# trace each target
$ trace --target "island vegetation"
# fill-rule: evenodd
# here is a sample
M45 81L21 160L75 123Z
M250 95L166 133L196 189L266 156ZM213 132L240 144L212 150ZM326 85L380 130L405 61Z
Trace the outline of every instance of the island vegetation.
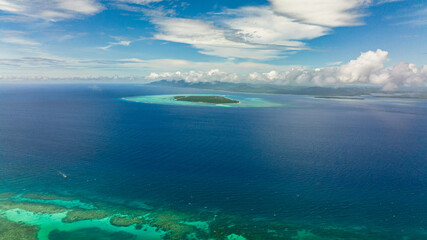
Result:
M345 100L364 100L364 98L363 97L351 96L317 96L314 98L323 99L328 99Z
M239 101L231 99L221 96L176 96L172 99L176 101L196 102L202 103L219 104L237 104L240 102Z

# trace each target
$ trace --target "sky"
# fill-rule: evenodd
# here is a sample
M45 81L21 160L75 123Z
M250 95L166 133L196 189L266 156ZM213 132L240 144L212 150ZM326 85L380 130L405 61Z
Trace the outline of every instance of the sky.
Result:
M404 86L419 87L427 84L427 0L421 0L194 0L29 0L0 0L0 82L63 79L111 79L117 81L132 79L151 81L163 79L194 81L224 81L284 84L319 85L373 84L391 90Z

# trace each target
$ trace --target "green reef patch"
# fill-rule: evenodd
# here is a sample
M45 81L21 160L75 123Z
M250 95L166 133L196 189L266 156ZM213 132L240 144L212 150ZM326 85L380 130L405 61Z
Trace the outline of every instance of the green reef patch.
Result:
M11 198L17 195L16 193L12 192L4 192L0 193L0 199L6 199Z
M250 97L243 95L225 95L203 94L186 94L184 95L152 95L129 97L125 97L120 99L127 101L143 103L152 104L174 105L183 106L194 106L217 107L230 107L234 108L239 107L279 107L285 105L273 102L272 102L262 98L254 97Z
M240 102L226 97L220 96L176 96L172 99L175 101L179 101L196 102L202 103L219 104L237 104Z
M6 200L2 200L4 201L0 201L0 209L5 210L17 209L24 210L29 212L40 213L42 214L47 213L58 213L65 212L68 210L67 209L61 206L49 204L36 203L26 202L17 202Z
M135 225L136 228L142 228L142 224L144 224L148 223L148 221L142 218L136 217L132 217L124 216L126 217L120 216L113 216L110 220L111 225L118 227L128 227L132 225Z
M37 233L39 230L37 226L25 225L27 224L21 223L17 223L9 220L3 217L0 217L0 239L5 240L37 240Z
M107 240L138 240L142 239L153 240L255 240L281 240L285 239L298 240L374 240L382 239L395 240L427 239L427 235L421 232L407 233L404 236L402 232L362 226L343 226L287 223L283 221L259 218L253 219L220 211L210 212L205 210L189 211L177 210L161 206L152 206L148 209L127 206L123 204L112 203L98 200L84 200L46 194L46 196L17 194L3 195L11 198L0 201L0 239L5 240ZM69 208L51 203L55 202L63 204L64 201L85 203L91 205L94 209L84 209L76 207ZM46 201L50 203L31 202L35 199Z
M25 193L20 196L20 197L25 198L39 200L54 200L69 201L73 201L73 199L69 197L65 197L52 194L33 193Z
M317 96L314 98L318 99L322 99L339 100L365 100L365 98L358 96Z
M109 212L105 210L95 209L88 210L84 209L73 209L67 213L66 217L61 220L65 223L70 223L78 221L87 220L96 220L106 218L111 214Z

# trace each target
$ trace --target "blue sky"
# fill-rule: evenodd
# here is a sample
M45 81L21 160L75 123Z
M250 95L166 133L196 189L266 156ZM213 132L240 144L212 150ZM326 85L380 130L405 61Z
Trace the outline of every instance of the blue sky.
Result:
M424 66L427 62L427 2L423 0L241 0L200 1L150 0L0 0L0 75L4 79L9 78L40 77L53 78L130 76L158 78L185 78L196 72L200 78L215 80L211 75L231 80L255 74L269 78L266 74L284 74L295 69L307 71L318 69L343 68L359 58L369 58L372 51L372 63L364 66L358 80L353 76L344 81L340 70L339 82L350 82L375 83L381 80L371 78L371 74L381 75L385 69L391 68L403 60L411 70L411 63L417 66L418 81L424 81ZM351 65L360 67L361 60ZM372 68L369 73L364 72L367 68ZM321 82L327 82L326 76Z

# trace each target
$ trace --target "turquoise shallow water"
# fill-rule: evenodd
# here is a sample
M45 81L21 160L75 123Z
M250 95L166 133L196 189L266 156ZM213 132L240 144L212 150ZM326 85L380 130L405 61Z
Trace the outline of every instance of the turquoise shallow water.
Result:
M181 106L194 106L217 107L228 107L232 108L249 107L278 107L283 106L283 104L275 103L259 97L250 97L234 95L229 95L207 94L180 94L178 95L193 96L220 96L228 98L239 101L239 104L215 104L195 102L181 101L177 101L173 100L176 95L153 95L130 97L126 97L122 98L123 100L143 103L158 104L174 105Z
M166 96L200 94L224 95L224 93L188 89L117 85L101 85L96 88L86 85L41 85L35 86L1 86L0 91L0 233L0 239L44 239L56 240L79 239L158 239L311 239L426 239L427 206L425 202L427 189L427 105L425 100L370 98L360 101L317 99L311 97L279 95L229 94L230 98L247 99L259 99L286 107L214 107L161 104L142 104L136 101L124 101L125 96Z

